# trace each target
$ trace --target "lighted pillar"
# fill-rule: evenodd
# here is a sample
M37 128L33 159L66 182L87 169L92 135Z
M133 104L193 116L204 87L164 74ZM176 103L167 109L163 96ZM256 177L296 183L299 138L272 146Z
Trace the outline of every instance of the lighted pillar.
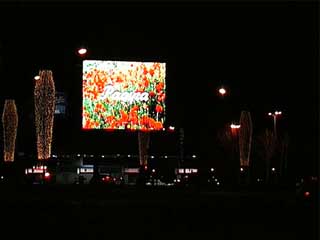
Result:
M3 128L4 150L4 161L7 162L13 162L14 160L15 146L17 131L18 123L18 116L17 109L15 104L15 100L10 99L6 100L5 101L2 117Z
M34 95L35 111L35 119L37 142L37 148L38 160L45 160L51 158L51 147L52 141L53 127L55 104L55 88L54 81L52 75L52 71L48 70L44 70L39 72L40 77L35 83Z
M251 147L252 139L252 124L250 112L244 111L241 112L240 121L240 125L241 125L239 133L239 141L240 161L240 167L247 170L244 174L249 178L248 174L250 162Z
M150 140L150 133L148 132L139 131L138 133L139 151L139 156L140 166L147 166L148 162L148 151Z

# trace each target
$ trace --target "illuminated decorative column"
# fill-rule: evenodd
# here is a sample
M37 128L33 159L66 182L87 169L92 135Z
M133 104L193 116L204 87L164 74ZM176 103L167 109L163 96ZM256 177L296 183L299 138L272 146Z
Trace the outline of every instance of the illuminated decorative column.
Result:
M140 165L143 166L147 166L148 152L149 145L150 141L150 134L149 132L145 132L139 131L138 133L139 151L139 157Z
M242 111L241 114L240 118L240 122L239 141L240 161L240 167L249 167L250 161L251 144L252 140L252 124L250 112L244 111Z
M55 87L52 75L52 71L48 70L44 70L39 72L40 79L36 80L34 92L35 114L35 120L37 140L37 148L38 160L42 160L49 159L51 155L51 148L52 140L53 126L55 103Z
M18 123L18 118L17 109L15 104L15 100L9 99L5 101L2 117L3 128L4 140L4 161L7 162L14 162L15 145Z

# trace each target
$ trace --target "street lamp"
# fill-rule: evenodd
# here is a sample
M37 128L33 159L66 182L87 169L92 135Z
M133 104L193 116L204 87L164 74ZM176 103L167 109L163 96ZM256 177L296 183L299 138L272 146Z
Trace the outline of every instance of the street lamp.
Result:
M233 135L236 137L238 137L238 132L240 129L241 125L231 124L230 127L232 134Z
M239 129L240 127L240 125L232 124L230 125L231 129Z
M78 49L78 54L81 56L85 56L86 52L87 54L87 49L83 47Z
M277 136L276 121L278 115L279 116L283 113L280 111L276 111L273 113L269 112L268 115L273 117L274 127L274 134L276 138Z
M219 90L219 94L222 96L224 96L226 93L225 87L224 89L222 86Z

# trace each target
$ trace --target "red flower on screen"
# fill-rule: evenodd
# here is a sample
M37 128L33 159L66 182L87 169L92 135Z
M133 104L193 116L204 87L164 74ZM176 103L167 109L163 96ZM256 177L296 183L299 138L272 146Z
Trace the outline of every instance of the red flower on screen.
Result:
M158 111L158 113L163 111L163 107L160 105L156 105L156 109L155 109L157 113Z
M150 93L149 91L149 95L150 97L154 97L156 95L152 90Z

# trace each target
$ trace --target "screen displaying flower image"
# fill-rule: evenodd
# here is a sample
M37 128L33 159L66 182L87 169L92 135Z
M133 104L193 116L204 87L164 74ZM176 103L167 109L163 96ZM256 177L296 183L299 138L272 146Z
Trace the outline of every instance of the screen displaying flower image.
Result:
M165 101L166 95L165 90L165 81L166 67L165 63L153 62L137 62L115 61L107 61L85 60L83 63L83 86L82 129L99 129L114 130L118 129L139 130L149 131L154 130L162 130L165 119Z

